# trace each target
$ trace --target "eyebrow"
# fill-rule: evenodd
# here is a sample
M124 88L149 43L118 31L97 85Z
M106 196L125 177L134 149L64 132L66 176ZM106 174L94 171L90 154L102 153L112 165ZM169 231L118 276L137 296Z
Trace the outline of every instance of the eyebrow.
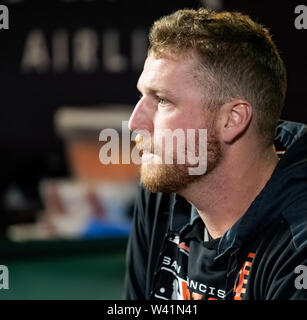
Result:
M168 90L164 89L154 88L150 88L150 87L145 90L146 91L153 95L166 95L170 97L170 98L174 98L174 93ZM140 87L138 82L137 84L137 90L141 93Z

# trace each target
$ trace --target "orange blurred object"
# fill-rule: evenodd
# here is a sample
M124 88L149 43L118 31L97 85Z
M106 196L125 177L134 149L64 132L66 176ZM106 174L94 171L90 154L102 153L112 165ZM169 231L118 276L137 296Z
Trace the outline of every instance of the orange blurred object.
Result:
M123 130L127 130L125 134L129 133L127 126L128 120L134 107L127 105L110 105L93 108L79 107L64 107L58 110L55 117L55 126L58 133L65 142L66 153L70 168L74 178L82 180L105 181L127 181L136 180L139 175L138 165L131 162L130 164L122 164L122 138ZM118 151L119 149L119 164L104 164L100 162L99 155L100 150L107 141L99 141L100 132L104 129L114 129L118 132L119 142ZM135 142L130 142L130 152L135 145ZM125 155L125 158L130 157L130 155ZM127 123L123 124L124 120Z
M137 179L139 174L139 166L132 163L128 164L112 164L105 165L100 162L99 157L99 151L105 142L94 142L81 140L79 141L70 141L67 145L67 156L71 167L72 173L76 178L84 180L121 180L128 181ZM121 145L119 149L120 150L119 157L121 163ZM135 145L131 143L131 149Z

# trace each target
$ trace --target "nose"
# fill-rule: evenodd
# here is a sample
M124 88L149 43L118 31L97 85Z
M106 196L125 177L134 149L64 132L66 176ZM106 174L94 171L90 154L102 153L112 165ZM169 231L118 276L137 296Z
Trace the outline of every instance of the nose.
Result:
M130 117L128 125L130 131L141 130L146 130L150 132L152 132L153 127L152 123L154 114L153 116L152 112L147 104L146 99L145 97L142 97L137 104L134 109Z

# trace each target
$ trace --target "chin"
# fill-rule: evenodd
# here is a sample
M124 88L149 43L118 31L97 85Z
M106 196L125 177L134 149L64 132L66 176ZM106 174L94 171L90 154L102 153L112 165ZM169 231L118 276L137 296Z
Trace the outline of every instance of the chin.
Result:
M217 139L212 138L208 141L207 148L207 169L205 173L198 175L189 175L189 168L196 166L185 164L177 164L177 160L174 156L175 162L174 164L160 164L152 162L143 163L141 166L141 182L144 187L150 191L155 193L159 192L168 193L180 193L190 187L193 183L198 182L209 174L213 173L215 169L219 164L222 158L221 148Z
M202 177L202 176L189 175L187 166L183 165L171 165L143 164L141 167L141 182L143 186L151 192L155 193L160 192L167 193L171 193L175 192L177 193L181 190L186 189L189 185Z

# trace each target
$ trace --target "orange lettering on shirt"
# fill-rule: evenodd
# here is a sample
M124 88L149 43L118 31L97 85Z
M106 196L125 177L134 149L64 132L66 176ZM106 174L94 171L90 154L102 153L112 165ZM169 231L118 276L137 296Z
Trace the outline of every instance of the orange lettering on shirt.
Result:
M191 300L191 297L190 292L187 287L187 283L186 282L182 282L182 291L183 299L186 300Z
M252 265L252 261L255 255L255 253L249 253L247 257L251 259L251 261L246 261L244 262L242 267L240 270L239 275L239 279L238 284L234 286L234 291L235 293L234 300L243 300L243 296L246 292L246 286L248 281L248 277L250 272L250 269Z
M192 295L193 300L201 300L203 295L195 292L193 292Z

